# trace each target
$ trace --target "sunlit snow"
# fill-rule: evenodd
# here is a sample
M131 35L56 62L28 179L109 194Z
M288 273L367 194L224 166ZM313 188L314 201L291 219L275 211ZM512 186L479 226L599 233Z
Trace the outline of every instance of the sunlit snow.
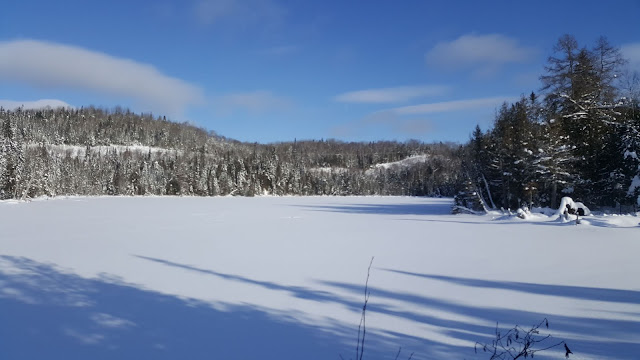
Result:
M636 216L585 216L581 225L559 221L556 215L531 214L526 220L504 215L450 215L451 200L401 197L220 197L216 198L164 197L76 197L27 202L0 202L0 324L0 359L332 359L354 359L368 263L375 256L369 282L370 298L366 321L365 359L393 359L401 346L404 360L414 351L413 359L488 359L485 353L474 354L475 341L490 341L498 321L505 328L518 324L527 327L548 317L553 340L567 340L577 359L636 359L640 351L640 260L640 219ZM536 354L536 358L564 358L561 348Z

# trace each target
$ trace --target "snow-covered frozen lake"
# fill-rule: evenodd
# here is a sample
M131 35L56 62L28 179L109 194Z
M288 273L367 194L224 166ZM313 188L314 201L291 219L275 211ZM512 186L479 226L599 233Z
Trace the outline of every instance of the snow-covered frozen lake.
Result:
M365 359L393 359L401 345L400 359L436 359L489 359L485 354L473 354L475 341L490 341L497 322L505 329L516 324L529 327L547 317L554 339L567 340L577 359L637 359L640 353L640 218L632 216L589 216L579 227L541 215L528 220L497 216L449 215L451 199L392 197L337 197L175 198L81 197L33 201L28 203L0 202L0 359L335 359L353 359L368 264L375 255L369 281L370 298L366 321ZM564 358L560 348L535 355Z

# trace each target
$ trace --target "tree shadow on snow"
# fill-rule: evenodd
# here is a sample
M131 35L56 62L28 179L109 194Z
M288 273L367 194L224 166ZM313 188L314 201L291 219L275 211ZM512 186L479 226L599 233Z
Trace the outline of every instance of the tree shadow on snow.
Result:
M423 204L409 203L387 204L366 204L362 203L327 205L292 205L298 207L305 208L311 211L331 212L349 214L394 215L452 215L451 211L452 199L431 199ZM485 216L463 214L457 216L459 220L447 219L400 219L398 220L469 224L493 225L497 224L506 225L521 225L526 224L538 226L545 226L566 227L575 226L575 218L573 215L569 221L563 221L560 218L552 216L547 219L520 219L515 215L504 215L494 216L489 222ZM589 226L613 228L637 228L640 224L635 224L626 226L613 223L597 216L581 217L584 224L578 226Z
M452 200L448 199L436 199L422 204L411 203L409 204L363 204L359 203L349 204L325 205L295 205L295 206L309 209L313 211L334 212L350 214L371 214L394 215L451 215Z
M545 317L550 320L549 334L560 333L571 334L572 338L555 337L556 341L567 340L576 354L579 352L581 357L604 359L637 359L640 352L640 320L640 312L616 312L617 315L628 316L628 319L606 319L593 317L553 316L521 309L486 308L444 301L435 296L431 297L407 293L392 292L371 287L371 300L370 311L377 312L445 328L443 333L461 340L490 342L493 338L496 322L500 322L501 328L505 330L517 324L525 328L540 322ZM478 287L490 290L507 290L539 295L547 295L574 299L609 302L613 305L640 305L640 291L540 284L476 279L416 273L390 269L381 269L403 276L410 276L447 282L467 287ZM395 307L375 305L376 298L381 302L393 300L411 304L408 309L425 309L442 311L448 313L469 316L491 325L470 324L469 322L444 319L440 316L429 316L414 310L399 310ZM333 282L328 285L346 290L356 294L362 291L360 287L345 283ZM447 358L463 357L469 359L487 359L481 352L477 355L455 351L456 356ZM437 344L426 345L426 354L436 356L434 349L443 348ZM559 349L549 350L547 355L559 357L563 352ZM538 353L535 358L546 358L545 353ZM553 344L554 340L550 339L548 344ZM477 334L485 334L484 339ZM447 348L444 353L450 353Z
M333 302L337 301L335 295L329 292L310 289L305 287L295 286L288 286L282 285L272 282L256 280L241 276L219 272L208 269L204 269L185 264L177 263L172 261L139 255L133 255L138 258L181 269L214 276L227 280L234 281L250 285L258 286L269 290L286 292L293 297L321 302Z
M497 281L447 276L426 274L390 269L383 269L389 272L434 280L438 280L471 287L486 288L519 291L534 294L559 296L578 299L626 303L640 303L640 291L585 287L541 284L517 282L505 281Z
M634 339L640 338L640 322L636 320L640 314L629 313L631 320L618 320L564 316L550 316L525 309L516 310L493 307L489 308L454 303L434 297L385 290L370 285L371 298L368 304L368 312L382 314L440 328L443 335L472 344L478 341L490 341L497 321L503 324L530 326L540 322L543 318L548 317L551 324L550 333L562 332L576 335L578 339L567 339L574 350L578 350L583 355L590 355L596 358L623 359L636 359L640 346ZM640 297L639 291L496 281L414 273L398 270L382 269L399 275L398 281L402 281L402 275L447 282L467 287L479 287L488 289L516 291L539 295L547 295L574 299L610 302L618 304L638 304ZM404 349L402 358L415 351L414 359L437 359L441 358L472 359L487 359L486 354L475 355L472 346L456 346L420 337L395 332L370 330L376 326L369 321L366 359L383 359L392 358L399 345ZM143 259L186 270L193 271L276 291L284 291L293 297L338 304L353 309L362 308L362 302L357 300L363 293L363 284L353 284L338 282L318 281L318 283L336 291L321 291L306 287L288 286L215 271L155 258L137 256ZM454 320L435 315L426 315L434 311L467 316L479 320L473 323L462 320ZM562 348L546 351L556 357L563 354ZM409 305L404 308L387 305L398 301ZM535 356L544 360L545 355L541 353Z
M525 225L563 227L571 228L576 227L578 228L592 226L596 227L633 229L638 228L640 224L636 225L621 225L609 222L604 219L593 216L581 218L582 223L577 225L574 218L568 221L564 221L557 217L552 217L542 220L530 220L517 218L517 215L502 215L489 220L477 215L456 215L460 216L460 220L442 219L413 219L409 218L396 220L413 221L418 221L438 223L446 223L484 225L508 225L512 226Z
M479 307L454 303L433 297L420 296L415 294L391 292L371 286L371 298L367 311L379 313L441 328L440 333L470 343L481 342L490 343L495 336L496 324L504 331L516 325L520 325L525 329L540 322L543 318L548 318L550 325L548 334L571 333L577 338L564 338L556 335L543 344L551 345L565 339L576 354L587 358L636 360L640 345L637 341L640 336L640 322L635 320L616 320L585 318L566 316L550 316L524 309L520 310ZM459 347L446 345L423 338L388 332L386 335L395 337L398 344L409 344L426 358L444 358L489 359L481 352L475 356L473 347ZM417 310L429 310L472 317L482 324L446 319L441 316L428 315ZM361 293L362 288L350 284L334 282L326 284L356 293ZM376 301L383 302L388 300L401 301L410 305L405 309L376 304ZM558 358L563 352L561 348L548 350L546 355ZM541 359L547 358L543 352L535 356Z
M293 297L327 303L334 303L358 311L362 309L363 302L355 299L362 296L365 284L347 284L327 282L318 282L323 285L332 287L343 292L346 289L358 296L342 297L333 292L316 290L305 287L280 285L272 282L255 280L242 276L229 274L162 259L138 255L134 255L138 258L181 269L214 276L220 278L245 284L257 286L274 291L282 291ZM399 359L406 358L412 352L416 353L411 357L416 360L432 358L431 353L435 353L437 349L451 355L455 354L454 358L462 358L473 353L472 347L446 346L426 339L411 337L398 333L373 331L369 328L366 339L364 359L393 359L401 346L403 355ZM390 311L385 306L372 305L378 299L372 299L368 306L368 311L400 316L405 314ZM354 349L350 349L340 354L345 359L354 359L350 356ZM358 324L354 322L351 332L356 332ZM434 319L420 318L422 319L412 318L416 320L429 321ZM351 342L352 347L356 344L353 338ZM354 318L355 322L360 318Z
M318 328L300 324L252 307L239 305L227 305L225 311L215 310L211 305L145 290L112 278L88 279L62 272L53 266L18 257L0 256L0 358L5 359L247 359L339 359L340 353L347 357L352 352L351 339L346 339Z
M106 276L99 279L87 279L61 271L53 266L22 258L0 255L0 358L15 359L57 358L118 359L326 359L351 359L355 351L356 317L353 327L328 329L301 324L289 316L245 305L226 304L224 311L214 309L210 304L149 291ZM522 309L516 310L456 303L429 296L387 290L370 285L371 296L367 311L437 327L442 335L467 342L490 341L497 321L503 324L531 326L548 315ZM549 317L551 333L579 334L577 339L567 339L574 353L595 358L637 359L640 347L640 322L636 320L640 314L628 313L630 320L618 320L564 316ZM404 347L400 359L406 359L410 352L416 352L412 359L488 359L483 352L475 355L472 346L458 346L404 333L376 330L373 319L369 320L364 359L393 359L399 346ZM405 276L448 282L465 287L475 287L625 304L638 304L640 292L636 291L495 281L415 273L398 270L385 270L396 274L399 282ZM284 285L196 267L156 258L136 256L142 259L184 270L197 272L274 291L282 291L293 297L327 303L335 303L358 311L362 306L363 284L317 281L326 290ZM464 315L477 320L469 323L466 317L451 319L437 313ZM545 353L561 357L562 349L553 349L535 356L544 359Z

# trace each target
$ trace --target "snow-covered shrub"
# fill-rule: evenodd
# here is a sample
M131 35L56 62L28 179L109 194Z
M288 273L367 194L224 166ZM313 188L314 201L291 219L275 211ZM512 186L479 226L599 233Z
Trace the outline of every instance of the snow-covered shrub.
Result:
M518 208L516 212L516 216L519 218L524 219L528 218L530 214L530 211L526 208Z
M560 216L568 214L576 214L582 216L587 216L591 215L590 209L580 202L574 202L572 198L568 197L562 197L560 205L556 213L557 216Z

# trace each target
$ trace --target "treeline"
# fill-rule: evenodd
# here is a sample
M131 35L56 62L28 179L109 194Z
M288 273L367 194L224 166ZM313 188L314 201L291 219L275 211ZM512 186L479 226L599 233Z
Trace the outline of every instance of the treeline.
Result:
M512 104L505 104L498 110L493 128L486 132L477 127L466 147L463 167L468 180L466 190L459 199L470 207L468 193L479 195L476 208L483 207L513 209L523 206L558 206L561 196L569 196L592 207L623 207L636 208L640 199L640 106L640 82L637 74L623 72L626 63L618 49L610 45L605 38L600 38L592 48L581 47L573 36L567 35L560 38L546 64L545 73L541 76L542 90L540 95L533 93Z
M478 126L468 144L426 144L418 141L396 142L349 143L332 140L256 144L234 141L186 123L180 124L146 114L136 114L120 108L109 110L92 107L76 109L0 110L0 199L64 195L193 195L200 196L233 195L251 196L263 194L284 195L385 195L458 196L458 205L477 209L495 208L514 209L524 206L558 206L561 196L569 196L592 207L637 207L640 197L640 75L624 73L625 61L618 50L601 37L592 48L580 46L572 35L560 38L546 64L540 94L533 93L512 104L506 103L498 109L493 128L483 132Z
M179 124L144 114L139 115L123 109L108 110L89 107L77 109L0 110L2 129L0 134L0 197L5 199L63 195L190 195L200 196L235 195L249 196L265 194L282 195L406 195L453 196L461 179L459 146L450 144L426 144L418 141L396 142L349 143L336 141L297 141L273 144L253 144L229 140L188 124ZM415 161L402 161L412 157Z

